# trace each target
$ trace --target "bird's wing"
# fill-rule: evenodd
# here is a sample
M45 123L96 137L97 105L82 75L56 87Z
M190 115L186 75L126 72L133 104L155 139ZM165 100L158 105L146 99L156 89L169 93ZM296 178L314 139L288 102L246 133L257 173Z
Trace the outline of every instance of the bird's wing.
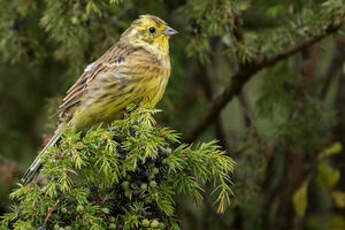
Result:
M139 49L123 43L117 43L98 59L86 67L84 72L81 76L67 92L67 93L58 109L59 117L62 120L69 120L74 110L81 102L82 98L86 93L96 89L102 79L103 87L113 87L117 88L117 94L130 93L129 91L139 91L135 87L127 88L134 83L150 80L159 75L164 70L160 62L150 53L143 49ZM126 91L125 87L121 87L121 85L126 86ZM145 92L137 92L141 94Z
M110 64L115 64L121 65L123 58L127 56L131 53L135 51L135 49L126 44L117 43L107 51L98 59L94 62L90 64L85 68L84 72L76 82L70 87L66 93L65 97L63 98L62 102L57 111L59 115L60 120L69 120L73 111L79 104L83 95L85 94L87 88L90 84L97 76L101 72Z

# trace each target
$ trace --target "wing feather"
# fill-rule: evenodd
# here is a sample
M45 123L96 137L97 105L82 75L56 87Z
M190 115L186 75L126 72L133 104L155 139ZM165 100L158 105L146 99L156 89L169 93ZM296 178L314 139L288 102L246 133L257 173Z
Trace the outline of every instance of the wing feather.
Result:
M123 64L125 59L125 56L130 54L136 50L136 49L125 44L117 43L112 47L102 56L94 62L90 64L86 67L84 72L76 82L68 89L66 94L62 101L62 102L57 111L59 115L60 120L70 119L69 113L70 108L80 103L82 97L85 93L88 87L97 76L100 73L105 71L110 66L117 68Z
M142 48L135 48L129 45L120 42L107 51L104 55L94 62L89 65L81 76L71 88L67 92L58 110L60 121L65 120L71 120L73 116L72 123L76 126L80 127L99 120L110 120L122 109L131 103L136 103L143 100L149 102L159 94L162 80L158 76L168 76L167 69L156 57L146 50ZM76 118L74 112L77 109L78 116ZM153 99L155 104L157 99Z

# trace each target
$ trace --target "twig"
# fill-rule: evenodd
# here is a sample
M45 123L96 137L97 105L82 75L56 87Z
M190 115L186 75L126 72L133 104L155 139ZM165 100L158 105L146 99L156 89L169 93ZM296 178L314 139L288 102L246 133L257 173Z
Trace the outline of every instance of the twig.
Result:
M204 116L200 118L195 127L191 129L192 131L185 136L184 141L187 142L193 142L208 126L219 115L222 110L227 104L231 100L240 93L246 82L258 72L263 69L274 65L280 61L285 59L312 45L330 35L338 31L343 24L343 20L342 23L335 25L331 25L326 28L324 32L300 44L286 50L272 57L268 58L264 58L263 60L251 62L245 65L245 68L240 68L239 72L235 74L232 78L232 82L224 89L223 93L215 98L213 102L206 111L208 111Z
M47 215L45 218L43 225L45 227L46 227L48 220L53 212L56 210L56 206L58 205L59 201L58 199L55 204L52 206L48 208Z

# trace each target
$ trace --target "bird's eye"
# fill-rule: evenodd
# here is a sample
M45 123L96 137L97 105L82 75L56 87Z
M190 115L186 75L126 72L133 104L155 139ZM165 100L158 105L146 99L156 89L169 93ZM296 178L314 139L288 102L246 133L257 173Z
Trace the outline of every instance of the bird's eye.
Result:
M150 27L149 30L149 32L153 34L153 33L157 32L156 31L155 27Z

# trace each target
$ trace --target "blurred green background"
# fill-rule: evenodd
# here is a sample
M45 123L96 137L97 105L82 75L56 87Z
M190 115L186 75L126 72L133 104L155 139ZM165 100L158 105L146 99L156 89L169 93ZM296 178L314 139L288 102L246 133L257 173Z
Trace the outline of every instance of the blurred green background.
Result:
M264 0L88 0L0 0L0 203L0 215L9 210L8 195L42 146L43 142L55 128L56 118L52 116L66 90L80 75L87 65L105 52L139 14L152 14L160 17L181 33L171 39L170 48L172 71L166 94L157 107L163 110L158 119L162 126L169 126L183 133L188 141L218 139L223 147L238 163L233 177L233 194L231 207L225 214L219 215L208 199L201 206L195 207L190 199L177 197L177 214L182 220L182 229L270 229L274 230L281 229L345 229L345 157L343 149L345 138L345 39L344 31L345 2L337 0L294 0L290 1ZM236 96L226 99L219 116L212 116L206 130L191 134L200 124L201 118L211 111L208 106L217 103L228 89L234 90ZM271 64L264 60L274 60Z

